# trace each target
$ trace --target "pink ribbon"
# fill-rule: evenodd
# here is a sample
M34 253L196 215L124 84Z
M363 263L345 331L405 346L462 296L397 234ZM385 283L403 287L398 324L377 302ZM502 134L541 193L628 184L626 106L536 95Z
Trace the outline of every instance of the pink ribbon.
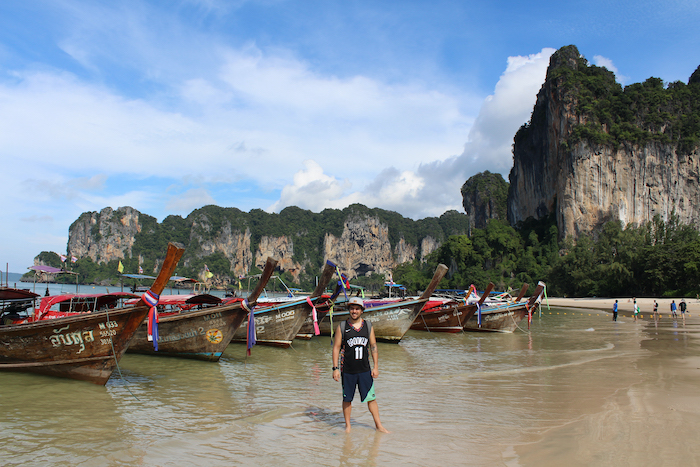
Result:
M314 304L307 295L306 299L307 303L312 307L312 314L314 326L314 334L316 335L320 335L320 331L318 323L317 315L317 311Z

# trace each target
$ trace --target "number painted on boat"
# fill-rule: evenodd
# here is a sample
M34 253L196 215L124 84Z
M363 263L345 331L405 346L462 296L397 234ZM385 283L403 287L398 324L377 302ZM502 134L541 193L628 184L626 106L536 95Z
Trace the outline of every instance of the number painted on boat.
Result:
M278 321L289 319L295 316L295 314L296 314L294 310L289 310L282 312L278 313L277 318Z

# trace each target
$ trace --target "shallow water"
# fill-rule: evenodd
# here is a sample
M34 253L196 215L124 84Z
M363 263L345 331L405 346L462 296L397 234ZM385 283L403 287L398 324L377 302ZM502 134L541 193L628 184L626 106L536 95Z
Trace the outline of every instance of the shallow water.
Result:
M614 324L607 313L553 309L534 319L529 333L525 321L514 334L442 334L411 331L399 345L379 343L380 375L375 384L382 421L391 434L377 434L365 404L353 404L353 433L346 436L340 406L340 386L331 377L331 351L329 337L295 342L293 349L256 347L246 360L244 345L230 345L219 363L204 362L126 354L120 364L123 380L116 371L104 388L86 383L32 375L0 373L0 459L3 465L271 465L562 465L687 465L699 462L700 450L694 441L700 420L697 390L700 374L694 359L698 352L696 317L683 326L663 318L657 328L650 320L637 323L623 316Z

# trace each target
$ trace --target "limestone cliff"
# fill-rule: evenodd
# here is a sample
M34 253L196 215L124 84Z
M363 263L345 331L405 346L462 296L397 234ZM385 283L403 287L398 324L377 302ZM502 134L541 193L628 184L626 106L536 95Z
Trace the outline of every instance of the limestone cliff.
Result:
M258 245L255 257L255 266L262 270L268 257L272 257L278 260L278 266L281 271L288 271L297 283L300 274L305 271L305 267L293 259L294 255L294 246L289 237L285 236L277 237L263 236Z
M449 211L440 217L414 221L392 212L355 205L342 210L326 210L318 214L296 208L288 208L276 215L257 210L246 213L237 209L209 206L193 211L187 218L168 216L162 223L129 207L116 209L106 208L99 212L84 213L71 227L69 232L68 253L79 258L90 257L95 264L123 261L125 272L136 272L141 266L146 274L156 271L167 241L176 241L184 244L186 248L177 274L204 279L205 267L215 275L209 280L217 285L224 285L263 266L268 255L278 259L278 271L290 274L293 281L310 280L319 272L325 260L330 259L352 278L374 273L384 274L399 264L419 258L422 262L449 235L466 233L467 220L465 214Z
M530 122L519 130L515 137L508 203L508 219L512 225L531 217L538 219L554 213L561 237L577 236L594 231L609 219L637 225L650 220L657 214L666 221L674 211L682 222L697 225L700 221L700 155L698 145L700 134L700 83L671 83L666 90L656 77L622 89L609 70L589 65L574 46L566 46L552 55L545 82L539 92Z
M108 207L99 212L85 212L71 226L69 232L68 253L79 258L88 257L97 262L114 259L123 259L132 257L132 248L136 236L141 230L140 213L130 207L120 207L116 211Z
M500 174L486 171L469 178L462 187L461 190L463 201L463 206L470 220L470 235L473 228L485 229L489 219L495 218L505 221L507 218L507 206L508 184Z
M339 266L341 270L349 272L350 279L362 275L373 273L384 274L392 268L395 263L391 250L388 227L375 218L354 216L345 221L342 235L338 238L328 232L324 239L324 256Z
M190 239L190 244L199 245L198 251L193 252L185 258L184 264L189 265L193 258L209 257L218 253L227 258L230 266L228 271L237 276L246 274L250 270L253 260L251 249L251 232L247 227L233 226L228 218L222 221L215 231L212 222L205 214L193 216Z

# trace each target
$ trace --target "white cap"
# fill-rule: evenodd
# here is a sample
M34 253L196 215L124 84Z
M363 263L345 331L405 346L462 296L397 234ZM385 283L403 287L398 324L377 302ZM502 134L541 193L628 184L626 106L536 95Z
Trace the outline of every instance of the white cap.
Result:
M352 297L349 299L348 306L352 305L356 305L360 306L364 311L365 309L365 307L362 299L358 297Z

